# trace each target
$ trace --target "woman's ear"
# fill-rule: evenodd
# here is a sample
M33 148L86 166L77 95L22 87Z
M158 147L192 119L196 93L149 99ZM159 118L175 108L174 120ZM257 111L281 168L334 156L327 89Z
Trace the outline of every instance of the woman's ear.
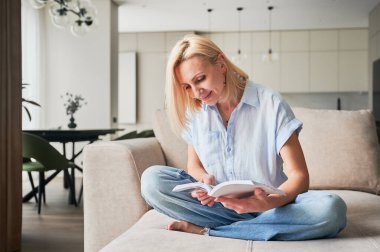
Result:
M219 62L221 66L221 70L223 70L223 74L225 72L227 68L226 66L225 57L223 53L220 53L218 56L218 64Z
M218 62L223 62L224 64L225 60L225 55L223 53L219 53L218 58Z

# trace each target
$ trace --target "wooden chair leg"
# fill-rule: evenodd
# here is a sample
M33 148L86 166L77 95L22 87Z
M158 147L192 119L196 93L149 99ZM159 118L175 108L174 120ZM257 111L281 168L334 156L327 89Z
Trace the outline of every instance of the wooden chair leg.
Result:
M28 174L29 180L33 191L36 191L34 184L34 183L31 172L27 172ZM38 203L38 200L37 195L38 194L34 193L35 202Z

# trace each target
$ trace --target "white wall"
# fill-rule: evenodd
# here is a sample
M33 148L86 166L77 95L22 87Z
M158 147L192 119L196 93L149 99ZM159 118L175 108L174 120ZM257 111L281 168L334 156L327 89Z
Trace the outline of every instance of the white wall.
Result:
M225 53L233 59L237 55L237 50L240 46L242 56L239 64L248 74L253 81L267 85L283 93L328 92L368 92L368 61L368 29L330 29L328 30L311 30L281 31L272 33L272 48L279 56L279 60L272 63L266 63L261 60L262 54L267 52L269 47L269 32L249 32L241 34L241 41L239 45L238 33L211 33L210 38L218 44Z
M28 1L22 1L22 79L23 83L30 84L23 89L22 94L23 98L36 102L40 104L44 104L44 72L45 74L43 62L41 58L41 53L43 53L45 47L44 44L44 17L40 11L32 7ZM32 119L30 121L25 110L22 111L22 128L27 129L40 128L42 123L44 122L44 115L41 110L41 108L30 104L22 104L29 110Z
M45 51L45 99L41 109L45 112L45 121L42 127L49 128L55 128L59 126L66 128L70 118L67 116L63 105L64 101L60 96L68 92L82 95L88 103L74 115L79 128L106 128L111 126L110 114L111 98L111 10L112 1L92 0L98 11L99 24L98 27L81 38L75 37L67 30L62 30L54 27L46 10L45 20L46 24Z
M372 78L372 66L373 62L380 58L380 4L372 10L369 16L369 58L368 56L369 64L369 88L370 92L369 107L373 109L372 96L373 85Z
M165 32L161 33L121 33L119 36L119 52L137 52L137 124L123 124L119 126L124 128L128 131L137 129L138 130L142 130L152 128L151 122L152 120L152 116L155 110L164 107L165 72L166 66L167 56L176 41L189 32Z
M342 109L368 109L368 29L335 29L333 30L310 30L273 32L272 37L272 48L279 53L279 61L272 63L262 63L261 58L262 53L268 51L268 32L242 32L242 42L240 46L242 53L239 63L253 81L270 86L282 93L292 106L300 106L314 108L324 108L335 109L337 98L341 98ZM119 37L119 52L133 51L137 52L137 125L120 125L128 130L152 128L151 122L154 111L164 107L165 69L167 56L175 42L189 32L179 32L175 33L121 33ZM238 33L212 33L203 35L210 37L231 59L237 55L238 43Z
M42 62L41 69L41 79L40 90L42 99L38 100L41 105L42 122L37 128L51 129L61 127L66 130L69 119L63 104L65 100L60 97L67 92L83 95L87 104L74 114L78 129L87 129L108 128L112 126L111 99L111 92L118 92L113 88L117 82L118 33L117 28L117 5L110 0L91 0L98 10L99 25L94 29L84 36L79 38L72 35L69 29L60 29L53 26L47 8L40 10L44 14L43 47L41 51ZM82 142L75 145L76 150L80 150L87 142ZM57 149L62 151L62 143L52 143ZM70 143L66 148L70 158L72 150ZM82 160L82 154L75 160L79 165ZM109 139L110 135L102 138Z

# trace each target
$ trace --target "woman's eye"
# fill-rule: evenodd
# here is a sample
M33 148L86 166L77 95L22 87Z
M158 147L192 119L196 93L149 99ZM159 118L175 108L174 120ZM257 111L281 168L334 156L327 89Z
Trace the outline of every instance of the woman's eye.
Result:
M198 83L204 80L205 78L205 76L202 76L195 81Z
M191 88L190 85L185 85L182 87L186 90L189 90Z

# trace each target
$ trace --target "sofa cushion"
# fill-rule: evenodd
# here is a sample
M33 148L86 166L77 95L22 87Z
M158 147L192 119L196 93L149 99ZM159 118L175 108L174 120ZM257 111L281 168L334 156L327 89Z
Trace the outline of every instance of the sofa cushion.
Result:
M375 195L363 192L347 191L331 191L342 197L345 201L348 207L348 221L347 226L335 239L325 239L304 241L284 242L245 241L241 240L198 235L166 230L165 228L171 219L161 214L154 210L148 212L130 229L117 238L100 251L105 252L112 251L155 252L175 252L179 251L183 252L206 251L265 251L270 252L287 251L291 252L296 251L306 251L310 252L329 251L377 251L380 247L380 218L377 217L380 210L380 196Z
M154 115L153 120L153 128L155 135L161 146L168 166L184 169L186 170L187 166L187 145L185 141L179 137L174 134L170 127L169 123L168 118L164 110L157 110Z
M306 159L310 175L310 182L311 188L324 189L347 189L358 190L380 194L380 153L374 118L370 112L365 110L355 111L319 110L315 109L293 108L296 117L303 122L303 128L299 137Z

